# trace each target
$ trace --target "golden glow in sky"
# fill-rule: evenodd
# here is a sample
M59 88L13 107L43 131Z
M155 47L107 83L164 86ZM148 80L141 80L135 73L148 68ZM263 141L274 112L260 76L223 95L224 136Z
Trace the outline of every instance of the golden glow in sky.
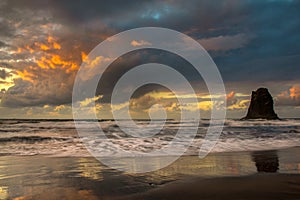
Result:
M4 89L6 92L10 87L14 86L14 79L20 78L21 77L17 74L13 73L13 70L5 68L0 66L0 70L5 70L8 74L9 72L10 76L6 77L5 81L1 82L0 80L0 91Z

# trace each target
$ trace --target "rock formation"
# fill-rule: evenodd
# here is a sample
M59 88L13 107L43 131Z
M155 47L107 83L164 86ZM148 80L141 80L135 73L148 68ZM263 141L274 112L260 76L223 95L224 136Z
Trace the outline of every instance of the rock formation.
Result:
M277 115L274 111L273 104L274 106L273 99L267 88L260 88L255 91L252 92L250 106L249 106L247 115L243 118L244 120L251 119L269 119L267 120L279 119Z

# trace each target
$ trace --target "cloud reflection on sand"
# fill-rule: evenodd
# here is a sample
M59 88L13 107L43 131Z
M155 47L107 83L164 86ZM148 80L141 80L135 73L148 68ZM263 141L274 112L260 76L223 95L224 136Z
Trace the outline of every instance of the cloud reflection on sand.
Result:
M231 153L223 153L211 154L204 159L200 159L196 156L183 156L174 163L165 168L151 173L137 174L128 174L115 170L110 169L97 161L96 159L89 157L82 158L78 157L60 157L60 158L41 156L0 156L0 199L67 199L88 199L111 198L125 195L129 195L136 192L144 192L172 181L183 180L189 177L200 177L207 178L250 175L257 173L256 164L250 152L233 152ZM278 159L279 167L278 173L300 174L299 166L300 166L299 148L293 148L284 150L278 150L275 157ZM154 157L146 159L144 163L140 163L135 167L147 167L147 165L160 165L164 157ZM134 162L134 158L126 158L117 160L120 165L124 162L129 160ZM268 156L266 152L260 152L259 155Z

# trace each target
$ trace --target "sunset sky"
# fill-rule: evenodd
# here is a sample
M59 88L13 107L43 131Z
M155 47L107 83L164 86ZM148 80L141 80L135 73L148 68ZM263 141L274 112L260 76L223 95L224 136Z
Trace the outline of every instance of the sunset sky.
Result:
M300 1L294 0L259 0L201 1L197 0L185 1L170 0L158 1L141 0L137 1L129 1L113 0L109 1L93 0L89 1L53 0L0 0L0 118L72 118L72 92L74 80L82 61L93 48L108 37L123 31L134 28L151 26L169 28L186 34L199 42L209 53L218 67L225 83L227 95L227 118L241 118L246 114L251 92L259 87L267 87L273 96L277 112L280 117L300 117ZM188 68L188 63L170 53L152 50L142 50L125 55L113 63L110 71L104 79L103 91L96 95L102 95L97 100L97 109L102 110L104 114L99 118L110 118L110 113L104 113L108 104L109 92L118 78L128 69L142 63L155 62L166 64L182 71L192 83L198 84L203 83ZM144 117L143 113L153 104L159 103L176 116L178 109L178 105L172 92L156 86L149 86L143 88L135 95L130 103L136 117ZM197 94L200 100L198 106L203 112L203 116L207 117L211 106L210 99L206 90L199 87ZM133 41L132 45L139 45L138 41ZM196 109L192 107L187 109Z

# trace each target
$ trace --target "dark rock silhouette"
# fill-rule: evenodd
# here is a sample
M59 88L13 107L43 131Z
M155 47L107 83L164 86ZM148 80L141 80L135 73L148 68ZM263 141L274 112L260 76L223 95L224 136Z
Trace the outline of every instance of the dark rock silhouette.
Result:
M260 88L255 91L252 92L250 105L248 109L248 113L247 113L246 117L242 118L243 120L252 119L269 119L267 120L279 119L279 118L275 112L273 107L274 105L273 99L267 88Z
M261 152L256 152L252 153L252 158L255 163L257 170L257 172L265 172L274 173L278 171L279 167L279 160L276 151L263 151Z

